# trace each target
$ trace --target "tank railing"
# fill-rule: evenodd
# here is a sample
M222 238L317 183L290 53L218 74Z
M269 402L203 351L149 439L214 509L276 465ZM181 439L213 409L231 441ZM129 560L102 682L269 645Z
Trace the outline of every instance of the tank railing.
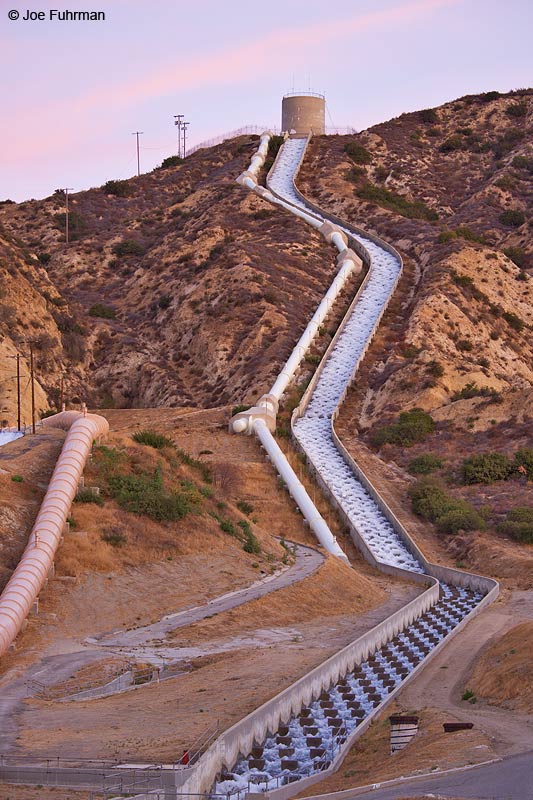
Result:
M322 93L309 90L310 91L292 91L287 93L283 95L283 98L298 97L298 96L313 97L323 99L325 99L325 95Z

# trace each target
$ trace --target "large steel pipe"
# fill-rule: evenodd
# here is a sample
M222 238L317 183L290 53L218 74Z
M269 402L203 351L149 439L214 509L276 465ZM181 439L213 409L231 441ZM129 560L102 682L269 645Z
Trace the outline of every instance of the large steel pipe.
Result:
M43 420L46 427L56 427L67 431L67 435L27 544L19 563L0 597L0 656L6 652L22 628L29 613L50 573L70 509L94 441L109 431L108 422L101 416L79 412L63 412Z

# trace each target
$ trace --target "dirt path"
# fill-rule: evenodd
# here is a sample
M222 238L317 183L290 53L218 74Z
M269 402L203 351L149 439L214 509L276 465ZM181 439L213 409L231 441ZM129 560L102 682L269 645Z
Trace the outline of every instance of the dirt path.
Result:
M318 551L303 545L295 545L295 563L288 568L282 569L272 575L257 581L249 587L227 593L200 606L167 615L158 622L126 632L122 631L88 637L87 644L96 644L101 647L133 647L164 638L170 632L239 606L302 580L316 571L324 563L324 555Z

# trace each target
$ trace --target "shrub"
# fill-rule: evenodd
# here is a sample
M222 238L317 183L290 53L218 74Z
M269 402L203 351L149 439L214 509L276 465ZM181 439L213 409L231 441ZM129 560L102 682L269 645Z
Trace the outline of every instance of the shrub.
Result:
M345 179L353 183L358 183L362 179L367 177L367 173L364 167L355 166L353 167L345 173Z
M522 331L524 327L524 323L521 318L512 312L503 312L502 317L509 325L513 329L518 332Z
M38 259L41 264L46 265L50 262L51 258L51 254L47 252L42 252L37 255Z
M357 164L362 165L369 165L372 161L372 154L362 145L356 142L350 142L345 145L344 150L349 157Z
M516 507L508 512L505 520L498 525L498 529L500 532L510 536L518 541L530 544L533 543L533 507Z
M162 449L166 447L174 447L174 444L171 439L163 435L150 430L142 430L133 434L132 438L135 442L152 447L156 449Z
M456 501L456 505L437 519L436 524L438 530L443 533L450 534L456 534L461 530L468 531L484 528L484 520L473 506L464 501Z
M427 368L427 372L431 375L436 378L441 378L444 374L444 368L441 362L435 361L437 360L433 360L428 363Z
M515 464L517 471L520 466L525 469L528 479L533 480L533 448L522 448L517 451L515 455Z
M458 134L454 134L446 139L440 146L439 150L444 153L454 152L462 148L463 142L462 136Z
M160 468L156 468L152 475L144 473L136 475L113 475L109 477L109 488L113 497L121 508L129 512L141 515L145 515L157 521L173 521L181 519L193 510L194 504L193 498L185 492L166 492L164 488Z
M125 180L108 180L102 188L105 193L111 195L119 197L124 197L128 196L131 192L131 188L129 182Z
M411 474L428 474L442 467L443 462L440 458L431 453L427 453L419 456L411 461L408 466L408 469Z
M506 108L506 112L509 116L514 117L522 117L526 115L528 107L526 101L521 101L510 105Z
M492 145L492 149L494 154L497 159L501 158L510 152L514 148L517 143L523 139L524 133L520 129L512 128L505 132L505 134L497 139Z
M12 482L21 483L24 481L23 477L19 474L15 474L11 476L11 480Z
M114 547L119 547L127 542L127 538L121 530L117 528L110 528L101 533L101 539L107 543Z
M523 212L515 209L505 211L501 213L499 217L499 221L504 225L510 227L519 227L524 224L525 220L525 216Z
M112 252L116 255L120 257L133 255L134 256L142 256L145 252L145 247L135 240L131 239L127 239L116 244L113 248Z
M513 261L516 265L520 267L524 266L526 259L526 254L523 248L516 246L511 246L504 249L503 252L507 257Z
M382 206L403 216L408 218L423 219L430 221L434 221L438 219L438 213L430 208L423 202L418 200L412 201L403 196L375 184L367 183L357 191L357 195L362 199Z
M447 243L457 238L457 232L450 230L444 230L439 234L438 239L438 243L441 244Z
M240 404L233 407L231 413L232 417L239 413L249 410L252 406L250 405Z
M427 109L423 109L418 112L418 117L421 122L429 124L434 124L439 121L439 117L437 111L433 108L429 108Z
M243 513L249 516L254 510L254 506L246 501L242 500L236 503L237 508Z
M166 169L174 167L183 164L183 158L177 155L173 155L168 157L164 159L158 169Z
M473 345L471 341L467 339L461 339L456 342L456 347L459 351L464 352L468 352L473 350Z
M495 452L483 454L475 455L463 460L461 471L462 475L462 482L465 484L489 484L494 481L505 480L510 477L513 471L513 463L503 454Z
M520 169L524 169L533 175L533 157L529 157L520 155L514 157L512 162L512 166Z
M89 316L107 319L115 319L116 313L114 309L110 306L104 304L98 303L90 307L88 312Z
M260 544L253 532L249 522L246 520L241 520L237 523L242 530L245 536L245 540L243 546L243 550L248 553L257 554L261 552Z
M465 399L471 399L478 396L487 397L499 397L499 393L491 387L478 387L474 381L466 384L462 389L453 393L451 397L451 401L454 402ZM479 361L480 365L484 366L481 362L482 360Z
M499 98L501 95L499 91L493 91L495 90L483 93L479 96L482 101L485 102L490 102Z
M409 492L414 513L431 521L435 524L440 532L454 534L461 530L469 531L484 528L484 521L475 508L465 501L454 498L448 494L441 483L432 478L426 478L419 481Z
M284 142L284 137L281 135L274 135L270 137L268 147L268 155L272 160L276 157L280 149Z
M170 308L169 307L171 303L171 299L170 295L166 294L160 297L158 303L159 308L164 309Z
M89 489L82 489L74 496L74 501L80 503L90 503L98 505L103 507L104 501L100 494L94 492Z
M180 448L176 448L176 452L181 462L197 470L200 474L204 482L208 483L212 483L212 471L210 465L200 460L195 458L185 451Z
M387 443L400 445L408 447L417 442L423 441L435 429L435 423L431 416L418 407L407 412L401 413L397 423L385 426L374 432L372 439L374 444L378 446Z

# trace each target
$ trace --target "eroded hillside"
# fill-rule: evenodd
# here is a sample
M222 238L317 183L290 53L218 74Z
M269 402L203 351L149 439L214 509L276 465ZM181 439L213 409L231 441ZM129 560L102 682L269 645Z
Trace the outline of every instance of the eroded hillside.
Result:
M244 399L253 385L253 396L269 385L334 274L334 258L320 236L286 214L273 210L235 185L235 177L246 167L258 137L242 137L209 150L197 152L183 164L159 170L126 182L112 182L104 187L73 195L70 199L70 244L64 243L64 196L59 192L42 201L1 205L0 218L6 240L2 305L4 310L0 330L10 351L17 346L26 353L25 341L48 337L35 369L52 402L56 397L61 370L65 371L65 395L101 406L135 407L191 405L209 407ZM13 417L13 396L2 397L3 414ZM34 287L31 292L21 293L19 275Z

